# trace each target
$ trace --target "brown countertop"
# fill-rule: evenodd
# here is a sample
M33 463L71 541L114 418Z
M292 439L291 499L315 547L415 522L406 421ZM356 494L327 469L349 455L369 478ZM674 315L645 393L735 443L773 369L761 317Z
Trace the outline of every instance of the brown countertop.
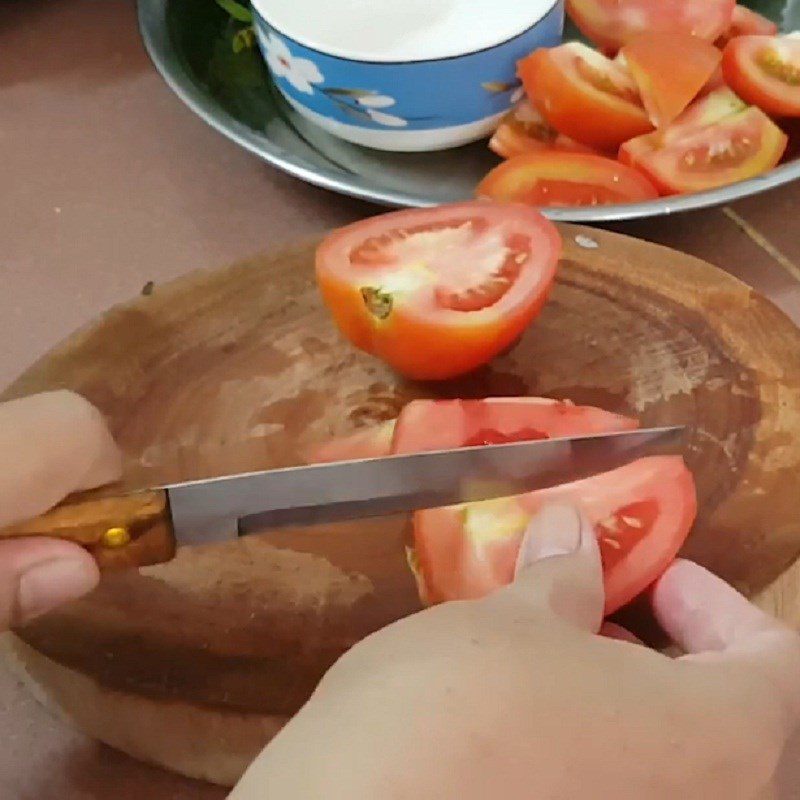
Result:
M133 0L6 0L0 7L0 109L0 171L4 189L0 197L0 284L3 288L0 322L0 385L4 385L60 339L113 304L135 295L149 281L163 282L196 267L220 265L241 257L372 213L375 207L310 187L269 168L211 130L179 102L154 71L140 43ZM17 800L93 800L101 798L171 800L217 800L224 792L151 769L83 738L52 718L0 670L0 797ZM800 183L723 208L651 221L615 225L614 229L690 252L732 272L764 293L800 321Z

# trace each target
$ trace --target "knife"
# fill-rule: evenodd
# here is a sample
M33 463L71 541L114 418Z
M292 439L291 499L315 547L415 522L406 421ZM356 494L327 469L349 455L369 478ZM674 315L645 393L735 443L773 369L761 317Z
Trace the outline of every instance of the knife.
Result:
M253 472L163 486L115 496L92 492L75 495L36 519L0 530L0 537L47 536L73 541L89 549L103 569L152 565L171 561L178 545L195 545L229 540L271 528L298 525L310 525L377 516L514 495L582 479L620 467L642 456L682 453L685 427L675 426L607 434L517 442Z

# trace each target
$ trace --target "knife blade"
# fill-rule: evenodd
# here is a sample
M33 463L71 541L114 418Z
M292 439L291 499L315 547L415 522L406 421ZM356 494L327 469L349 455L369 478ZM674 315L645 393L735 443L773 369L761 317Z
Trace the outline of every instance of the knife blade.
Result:
M0 537L42 535L69 539L87 547L104 567L139 566L170 561L177 545L194 545L225 541L265 529L296 525L310 525L408 512L421 509L510 496L565 483L609 471L643 456L680 453L683 447L685 427L675 426L596 435L517 442L261 471L168 485L117 497L77 496L33 521L0 531Z

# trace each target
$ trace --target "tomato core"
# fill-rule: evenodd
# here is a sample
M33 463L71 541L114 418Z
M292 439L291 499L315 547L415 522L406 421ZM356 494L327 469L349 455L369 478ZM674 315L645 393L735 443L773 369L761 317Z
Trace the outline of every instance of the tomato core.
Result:
M794 64L782 57L781 53L773 48L765 48L761 50L756 59L759 66L770 76L790 86L800 86L800 65Z

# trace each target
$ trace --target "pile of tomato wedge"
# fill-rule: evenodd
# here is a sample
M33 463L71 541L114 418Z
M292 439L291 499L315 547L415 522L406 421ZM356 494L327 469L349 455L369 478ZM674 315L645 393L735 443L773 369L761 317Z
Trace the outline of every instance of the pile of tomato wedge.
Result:
M694 193L752 178L774 168L787 153L788 137L781 127L787 119L800 117L800 33L779 35L775 23L733 0L567 0L567 11L580 30L599 49L577 42L541 49L519 62L518 72L527 96L504 117L489 145L504 161L486 176L477 189L478 197L543 206L585 206L642 202L666 195Z
M481 597L511 582L524 533L531 518L544 504L564 502L579 506L594 525L603 562L606 616L615 612L651 586L672 563L690 532L697 511L694 479L680 457L661 456L641 459L621 468L592 478L515 497L420 511L413 517L413 545L408 548L408 562L416 579L421 599L426 604ZM396 421L389 421L326 444L309 454L311 462L357 459L466 446L633 430L639 426L636 420L592 407L575 405L571 402L528 397L477 400L413 401L404 408Z

